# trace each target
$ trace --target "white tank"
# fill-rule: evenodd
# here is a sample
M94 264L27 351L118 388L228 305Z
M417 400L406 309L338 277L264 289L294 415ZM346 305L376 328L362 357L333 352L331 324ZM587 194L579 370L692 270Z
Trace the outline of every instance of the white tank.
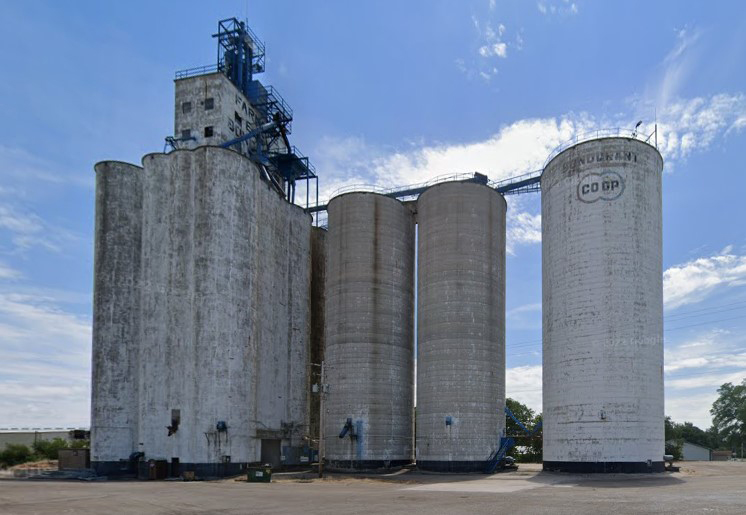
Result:
M120 460L126 460L138 449L137 442L138 379L137 374L139 350L140 264L142 218L142 168L121 162L107 161L96 164L96 199L93 318L91 431L91 459L93 468L103 475L117 472L121 467Z
M663 470L664 434L661 175L664 161L656 148L635 139L607 138L576 144L551 160L542 173L543 369L543 447L544 469L577 472L642 472Z
M417 431L416 446L418 467L426 470L469 472L483 470L490 455L498 448L505 423L505 270L506 202L500 194L487 186L473 183L452 182L434 185L418 198L418 310Z

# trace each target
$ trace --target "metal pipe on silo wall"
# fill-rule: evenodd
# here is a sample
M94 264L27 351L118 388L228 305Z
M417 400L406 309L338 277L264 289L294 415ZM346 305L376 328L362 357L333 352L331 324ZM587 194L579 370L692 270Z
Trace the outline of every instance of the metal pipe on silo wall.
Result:
M462 472L483 471L487 460L498 449L505 424L505 299L506 201L500 194L487 186L473 183L453 182L435 185L424 192L417 201L418 239L418 334L416 442L418 467L427 470Z
M142 168L122 162L104 161L95 165L96 179L92 362L91 454L92 466L103 475L120 469L119 459L127 459L137 447L137 363L139 350L140 262L142 216Z
M329 222L327 245L325 365L328 385L324 430L327 462L332 469L367 469L401 466L413 460L414 317L414 215L410 209L397 200L374 193L348 193L332 199L328 206Z
M606 138L574 145L548 163L541 177L542 210L543 328L543 421L544 469L577 472L636 472L663 471L664 444L662 256L661 155L653 146L634 139Z

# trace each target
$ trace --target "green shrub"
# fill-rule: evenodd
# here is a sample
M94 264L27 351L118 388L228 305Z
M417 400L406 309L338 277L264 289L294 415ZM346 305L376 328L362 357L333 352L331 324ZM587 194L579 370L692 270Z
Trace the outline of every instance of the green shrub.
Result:
M32 450L28 446L20 444L6 444L5 450L0 452L0 467L5 468L30 461L33 456Z
M58 460L58 450L69 448L69 443L67 440L60 438L56 438L52 440L46 440L40 439L33 443L33 450L38 459Z

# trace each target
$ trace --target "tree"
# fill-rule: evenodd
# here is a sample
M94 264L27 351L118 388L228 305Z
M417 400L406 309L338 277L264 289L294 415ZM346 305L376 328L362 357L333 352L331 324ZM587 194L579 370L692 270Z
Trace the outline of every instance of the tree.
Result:
M746 440L746 379L744 379L740 385L734 385L731 383L724 383L718 390L719 397L713 404L710 412L713 416L713 422L714 426L724 442L733 450L743 445Z
M5 449L0 452L0 468L5 468L30 461L32 458L32 452L28 446L20 444L6 444Z
M509 453L512 456L519 462L541 462L543 457L542 450L542 432L540 429L535 435L530 436L510 417L506 415L506 436L515 438L515 446ZM510 398L506 398L506 405L511 411L517 419L521 421L530 430L542 421L541 414L537 414L525 405Z
M39 459L58 460L58 450L69 448L69 443L67 440L60 438L55 438L52 440L39 439L33 443L33 450Z

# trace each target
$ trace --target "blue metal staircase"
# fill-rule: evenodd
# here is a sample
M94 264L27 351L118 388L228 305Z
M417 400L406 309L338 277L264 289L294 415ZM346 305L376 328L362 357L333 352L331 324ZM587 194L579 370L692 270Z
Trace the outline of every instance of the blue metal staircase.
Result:
M484 472L488 474L494 473L502 460L504 459L507 453L515 444L515 440L511 437L501 437L500 446L487 460ZM512 418L520 428L529 436L533 436L542 428L542 420L532 429L527 428L512 412L506 405L504 409L506 415Z
M516 443L512 437L502 437L500 447L491 455L486 464L484 472L488 474L494 473L500 463L504 458L509 449Z

